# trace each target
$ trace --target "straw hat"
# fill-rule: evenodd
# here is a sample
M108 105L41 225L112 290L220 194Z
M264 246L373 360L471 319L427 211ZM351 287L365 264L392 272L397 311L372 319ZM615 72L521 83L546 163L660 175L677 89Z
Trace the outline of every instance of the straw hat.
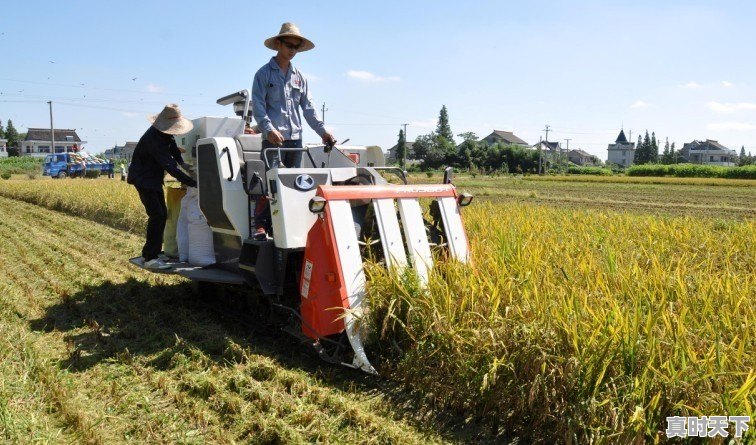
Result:
M307 51L313 49L315 46L313 42L301 35L299 29L294 23L287 22L281 25L281 29L278 35L269 38L264 41L264 45L271 50L277 51L278 49L276 41L280 38L287 37L293 37L301 39L302 43L299 52Z
M183 117L178 105L176 104L167 104L164 108L158 115L152 115L147 117L152 123L153 127L166 134L177 135L185 134L193 129L193 123L189 120Z

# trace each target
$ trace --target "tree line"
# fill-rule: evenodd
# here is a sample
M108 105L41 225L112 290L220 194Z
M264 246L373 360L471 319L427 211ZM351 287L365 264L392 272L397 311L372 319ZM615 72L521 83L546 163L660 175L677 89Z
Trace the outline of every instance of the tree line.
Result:
M500 143L490 144L479 140L474 132L465 132L457 135L463 142L456 146L450 126L447 107L443 105L439 114L436 129L430 133L417 137L412 147L412 159L421 161L420 165L421 169L436 169L446 165L465 170L481 170L486 172L525 173L537 173L539 169L539 160L541 153L528 147ZM680 150L676 150L675 143L665 138L664 148L660 155L659 142L654 132L649 133L647 129L643 138L639 134L633 161L635 165L652 164L663 164L668 165L686 162ZM405 167L409 156L405 133L400 129L397 145L396 159L400 166ZM737 165L747 165L756 164L756 158L741 147Z
M456 135L463 140L460 145L455 144L452 130L449 123L448 110L444 104L440 111L436 129L430 133L417 137L412 147L412 159L421 160L421 169L436 169L446 165L463 170L482 170L488 172L524 173L529 172L536 173L539 165L539 152L525 147L499 143L491 145L484 142L478 142L478 136L472 132L466 132ZM400 166L405 167L409 155L407 151L406 136L400 129L397 147L396 159Z

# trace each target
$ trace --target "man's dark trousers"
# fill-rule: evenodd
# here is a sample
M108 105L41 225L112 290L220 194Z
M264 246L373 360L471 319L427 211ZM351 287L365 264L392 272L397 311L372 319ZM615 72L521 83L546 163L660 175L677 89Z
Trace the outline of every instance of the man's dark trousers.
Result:
M270 232L272 228L271 214L269 204L267 199L264 195L257 197L254 220L255 219L255 227L263 227ZM303 156L303 152L281 152L285 167L290 167L298 168ZM302 139L298 140L286 140L282 143L281 148L303 148ZM274 150L274 153L267 156L272 168L280 167L278 152ZM271 148L277 148L277 146L266 140L262 140L262 149Z
M145 245L142 250L142 254L144 261L148 261L157 258L162 249L163 235L167 218L167 209L165 201L163 189L156 190L136 187L141 201L145 208L148 217L146 239Z

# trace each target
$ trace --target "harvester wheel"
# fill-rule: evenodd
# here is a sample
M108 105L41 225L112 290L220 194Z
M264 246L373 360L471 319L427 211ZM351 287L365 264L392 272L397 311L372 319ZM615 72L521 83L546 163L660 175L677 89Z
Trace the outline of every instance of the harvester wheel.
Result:
M67 173L64 171L60 171L57 176L57 178L62 179L66 178L67 177Z

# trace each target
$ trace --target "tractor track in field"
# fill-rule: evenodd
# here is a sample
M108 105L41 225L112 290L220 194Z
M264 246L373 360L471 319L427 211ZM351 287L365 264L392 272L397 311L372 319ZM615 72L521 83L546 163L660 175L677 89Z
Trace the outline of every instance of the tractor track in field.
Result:
M0 403L0 428L10 442L46 438L48 443L102 443L125 442L174 443L430 443L469 440L472 436L451 429L457 419L443 418L419 408L417 400L405 394L398 386L344 369L322 364L284 335L253 338L241 323L211 312L191 300L192 287L185 279L142 272L127 263L128 254L139 250L141 238L91 221L6 198L0 198L0 258L5 268L0 285L5 294L0 302L0 330L8 340L0 350L0 356L32 356L36 364L30 369L7 360L0 364L4 385L0 386L0 400L15 400L35 387L33 400L26 404Z

